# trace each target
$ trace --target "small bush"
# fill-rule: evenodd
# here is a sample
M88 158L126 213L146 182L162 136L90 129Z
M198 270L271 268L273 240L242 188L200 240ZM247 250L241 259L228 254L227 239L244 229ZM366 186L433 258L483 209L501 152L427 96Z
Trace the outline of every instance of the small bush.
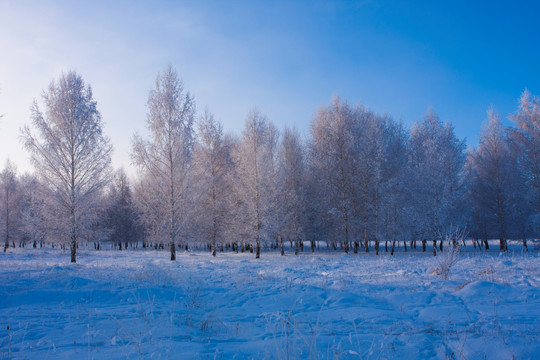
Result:
M457 262L459 260L460 246L451 246L448 251L443 252L440 256L437 257L437 265L433 272L434 274L439 275L444 279L442 280L447 280L451 269Z
M446 242L450 245L448 250L442 253L437 258L437 265L433 271L434 274L439 275L445 280L447 280L451 269L458 261L460 252L461 244L465 244L465 230L457 227L454 231L448 232L445 236Z

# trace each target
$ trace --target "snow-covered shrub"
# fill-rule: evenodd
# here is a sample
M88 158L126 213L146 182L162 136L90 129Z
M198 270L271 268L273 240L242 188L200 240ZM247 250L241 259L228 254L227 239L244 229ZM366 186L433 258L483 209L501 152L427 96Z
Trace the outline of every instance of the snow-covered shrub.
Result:
M445 236L446 243L450 245L448 250L440 254L437 258L437 265L433 271L434 274L439 275L445 280L448 279L449 274L452 267L456 264L459 259L461 244L465 244L466 230L457 226L456 228L446 233Z
M451 269L457 262L459 260L460 246L452 246L446 251L441 253L441 255L437 257L437 265L433 271L434 274L441 276L443 280L447 280Z

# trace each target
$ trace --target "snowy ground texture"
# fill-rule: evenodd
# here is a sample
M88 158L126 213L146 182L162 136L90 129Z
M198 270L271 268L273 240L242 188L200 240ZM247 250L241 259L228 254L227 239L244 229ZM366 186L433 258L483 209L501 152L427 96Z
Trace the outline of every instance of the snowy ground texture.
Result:
M258 261L252 254L219 253L216 258L205 252L180 253L176 262L170 262L166 251L107 251L80 250L77 264L69 264L69 253L54 249L11 249L0 255L0 359L20 358L43 359L266 359L531 359L540 359L540 260L537 248L525 255L517 245L509 253L468 251L461 252L446 281L434 271L445 256L432 257L429 253L414 252L376 255L372 253L358 255L327 252L280 256L276 253L264 252Z

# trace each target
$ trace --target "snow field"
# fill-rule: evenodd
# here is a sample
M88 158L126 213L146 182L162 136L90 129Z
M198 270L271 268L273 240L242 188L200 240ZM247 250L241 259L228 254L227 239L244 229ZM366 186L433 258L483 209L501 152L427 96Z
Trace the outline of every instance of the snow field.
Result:
M517 249L508 253L490 252L461 252L446 281L438 274L445 255L434 257L421 252L398 253L393 258L388 255L327 253L323 252L285 256L264 252L258 261L253 254L218 253L216 258L205 252L180 253L176 262L170 262L166 251L106 251L80 250L77 264L69 264L69 253L56 249L11 249L0 255L0 358L59 359L295 359L299 358L322 359L534 359L540 357L540 260L537 250L525 254Z

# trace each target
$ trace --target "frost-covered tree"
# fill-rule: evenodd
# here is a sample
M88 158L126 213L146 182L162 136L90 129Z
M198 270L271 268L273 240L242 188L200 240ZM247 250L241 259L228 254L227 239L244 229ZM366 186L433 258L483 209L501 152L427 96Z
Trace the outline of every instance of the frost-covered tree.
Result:
M237 199L237 206L235 226L240 235L254 245L256 250L256 258L260 258L261 243L272 235L273 230L272 215L272 207L274 206L273 177L275 162L274 158L277 141L277 129L261 114L256 109L249 113L240 143L235 152L236 173L234 182L235 192Z
M382 181L380 195L381 193L381 221L383 229L380 234L390 241L391 245L391 254L393 255L397 241L401 239L404 243L410 233L410 225L409 216L411 212L411 200L410 183L411 173L409 163L409 158L408 135L402 124L387 119L385 123L384 140L384 161L380 168Z
M138 212L136 208L129 180L124 170L120 169L115 174L109 187L109 190L105 200L107 205L104 215L105 217L105 224L108 234L108 239L121 251L123 246L127 248L128 244L138 243L143 231L140 225L140 220Z
M35 174L27 175L22 176L20 181L22 190L22 195L23 199L22 203L21 220L23 237L29 241L33 242L36 247L39 242L41 248L45 240L47 240L47 235L55 234L55 222L49 222L50 213L48 203L53 201L48 195L48 190L39 180Z
M0 234L1 238L4 243L4 253L9 247L11 242L14 244L16 238L20 235L21 219L21 207L22 193L17 175L15 166L8 160L4 168L0 174Z
M305 179L306 175L305 152L298 132L294 129L286 128L283 133L280 146L278 172L276 179L277 183L276 196L277 205L275 208L279 231L280 248L283 256L283 237L290 239L294 242L295 255L298 255L301 242L304 238L305 216ZM310 250L314 251L314 244L312 241Z
M481 250L483 245L486 250L489 250L487 215L485 211L485 207L481 206L481 194L477 193L475 188L478 183L478 170L474 163L477 149L470 148L467 149L464 173L464 177L466 180L466 188L465 201L468 208L466 226L473 241L474 248L478 245Z
M501 250L507 250L507 240L513 205L512 197L513 187L513 180L516 176L513 156L512 156L502 123L501 117L491 109L488 113L488 120L483 125L478 148L469 154L468 160L474 170L471 184L474 207L489 230L487 236L495 236L499 238Z
M266 137L267 141L266 147L267 155L266 171L268 172L264 180L265 192L266 215L265 217L266 239L270 242L271 246L279 246L283 251L283 229L284 219L279 196L279 151L280 131L269 121Z
M197 226L199 234L203 236L205 241L209 241L211 245L212 256L216 256L216 249L218 242L222 246L226 239L231 219L232 186L231 181L231 174L233 167L231 155L231 140L224 135L222 126L207 109L198 122L198 136L199 140L195 147L194 156L194 166L197 180L196 191L200 193L198 197L197 216Z
M384 235L386 197L395 174L387 165L391 140L395 130L394 121L386 116L378 116L364 107L358 106L352 107L336 98L327 108L321 108L312 125L312 143L310 155L310 171L316 183L316 193L324 194L317 204L325 210L319 212L319 216L326 214L322 219L328 225L330 237L343 243L344 251L348 252L350 244L354 245L353 249L356 254L360 243L369 252L369 241L374 241L376 253L378 254L380 241ZM310 214L318 213L308 206ZM395 159L403 158L398 155Z
M189 93L184 91L184 85L173 68L169 66L157 76L155 87L150 93L148 100L148 108L147 127L150 133L150 140L145 140L136 134L133 143L132 160L139 170L141 182L137 198L143 221L155 239L167 240L170 247L171 260L176 260L176 247L180 234L185 228L193 212L191 169L194 140L194 133L193 126L195 114L195 103L193 98Z
M328 219L327 209L328 209L327 203L328 199L325 193L321 189L321 182L318 173L320 172L319 163L314 160L313 154L314 146L311 138L307 138L305 153L306 153L304 178L303 181L306 195L304 199L304 217L305 225L303 229L303 233L306 239L310 241L312 247L319 246L321 241L325 241L327 248L330 244L330 240L335 240Z
M386 181L384 170L388 133L389 118L377 116L365 108L357 107L355 119L353 161L351 166L353 187L353 212L360 234L363 238L364 249L368 253L370 238L374 241L376 254L378 254L380 239L382 234L381 227L385 192L384 189ZM355 240L355 253L358 244Z
M90 87L77 73L71 71L60 76L57 82L53 81L43 96L46 112L41 112L35 100L32 109L32 118L37 134L33 133L29 127L25 127L22 133L26 148L30 151L36 171L47 190L48 205L50 210L48 220L56 231L55 236L71 243L71 262L76 262L77 244L79 240L88 238L96 219L100 193L109 180L110 157L112 150L109 139L102 134L103 123Z
M540 229L540 123L540 97L532 95L529 91L525 90L520 98L519 107L515 114L510 117L515 122L515 127L510 130L511 138L517 158L519 173L527 189L527 196L525 200L532 206L535 225L531 236L538 237Z
M414 203L414 212L411 214L416 225L416 231L422 239L423 250L425 251L425 241L429 236L433 242L433 254L436 255L436 241L440 240L439 247L442 251L443 234L456 224L455 211L458 204L462 184L461 179L465 157L465 143L457 138L451 123L443 123L435 112L431 110L425 116L423 121L415 124L411 130L410 143L411 154L410 161L414 178L411 183Z
M351 234L352 221L351 221L353 201L355 190L352 163L354 137L353 133L354 119L354 110L345 102L336 97L328 107L321 107L311 125L312 144L310 156L313 175L317 183L318 191L324 194L319 205L323 208L322 212L328 218L325 222L329 228L329 236L334 239L339 239L343 244L344 251L348 253Z

